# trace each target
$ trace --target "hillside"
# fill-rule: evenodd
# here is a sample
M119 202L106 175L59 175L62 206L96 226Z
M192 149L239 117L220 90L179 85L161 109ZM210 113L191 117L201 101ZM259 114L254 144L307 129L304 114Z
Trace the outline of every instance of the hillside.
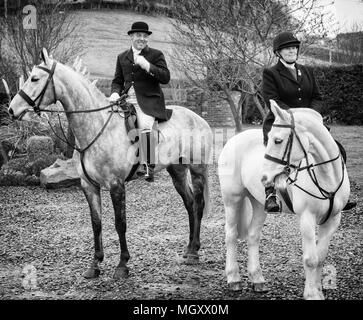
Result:
M85 43L86 49L83 59L88 69L91 73L92 77L112 79L114 73L117 55L130 47L130 39L127 33L134 21L144 21L149 24L149 28L153 33L149 39L149 46L157 48L164 52L168 65L171 70L172 78L178 78L172 63L172 48L173 44L170 41L170 33L172 29L170 19L162 16L148 16L129 11L117 10L94 10L90 11L77 11L76 13L82 23L81 33Z

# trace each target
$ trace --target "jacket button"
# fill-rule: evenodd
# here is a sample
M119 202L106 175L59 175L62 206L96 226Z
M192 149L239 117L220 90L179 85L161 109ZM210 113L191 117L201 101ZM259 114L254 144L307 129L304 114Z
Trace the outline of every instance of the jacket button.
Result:
M300 101L303 99L299 98L299 102Z
M301 88L298 88L298 91L301 91Z

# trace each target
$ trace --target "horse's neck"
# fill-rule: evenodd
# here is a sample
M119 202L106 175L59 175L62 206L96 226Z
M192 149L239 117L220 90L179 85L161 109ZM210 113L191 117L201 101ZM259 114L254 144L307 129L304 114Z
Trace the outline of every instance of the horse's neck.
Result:
M335 159L339 154L339 149L337 145L332 137L326 128L320 124L315 123L311 122L308 128L307 127L310 136L311 146L310 153L313 159L313 163L317 164L331 160ZM342 170L341 159L339 158L334 161L329 162L315 167L314 169L319 176L324 176L328 184L333 183L335 184L341 177Z
M57 74L58 86L60 91L57 96L66 111L90 110L102 107L108 105L109 103L105 96L100 92L89 82L80 75L74 71L62 66ZM67 118L76 138L80 145L79 147L84 148L91 142L101 129L109 115L108 110L104 111L79 113L68 113Z

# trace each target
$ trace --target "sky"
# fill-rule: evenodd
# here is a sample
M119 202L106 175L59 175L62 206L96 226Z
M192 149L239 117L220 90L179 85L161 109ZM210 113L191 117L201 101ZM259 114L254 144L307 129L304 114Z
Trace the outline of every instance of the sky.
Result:
M351 31L352 25L355 22L361 24L363 30L363 1L359 0L335 0L334 6L332 6L332 12L335 16L342 33L343 32ZM327 0L322 0L323 2Z

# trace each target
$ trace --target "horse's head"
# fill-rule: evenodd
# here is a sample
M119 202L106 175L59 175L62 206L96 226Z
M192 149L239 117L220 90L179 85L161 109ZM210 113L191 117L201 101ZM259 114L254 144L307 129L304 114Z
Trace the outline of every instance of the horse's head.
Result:
M45 107L55 102L56 98L53 77L56 62L48 56L47 50L43 48L41 53L42 63L38 66L34 66L25 84L20 81L19 86L19 91L12 100L9 106L9 113L14 120L30 120L29 111L34 111L40 114L40 107Z
M274 185L275 179L284 175L289 175L291 169L296 168L302 159L306 156L309 145L309 139L305 129L299 123L295 122L295 118L293 112L281 109L274 100L270 100L271 110L276 117L269 135L268 143L266 149L262 172L262 180L261 180L265 187Z

